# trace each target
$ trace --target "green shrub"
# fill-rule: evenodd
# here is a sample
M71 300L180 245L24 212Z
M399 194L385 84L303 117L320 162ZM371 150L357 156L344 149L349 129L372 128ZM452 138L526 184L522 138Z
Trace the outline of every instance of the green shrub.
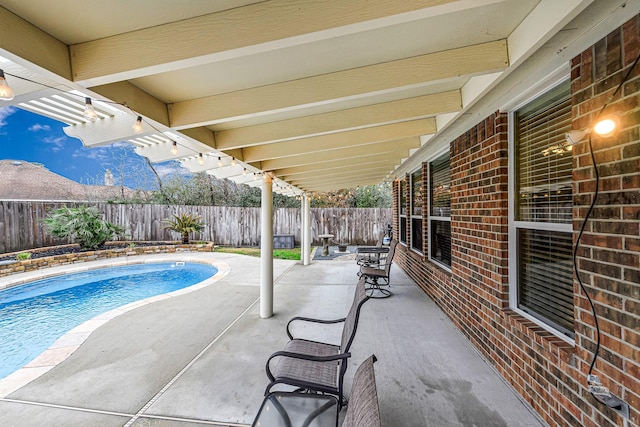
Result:
M200 231L204 228L204 224L201 220L201 217L189 214L174 215L172 219L164 219L165 228L180 233L182 237L182 244L189 244L189 233Z
M97 207L84 207L72 208L65 207L56 209L50 212L44 220L44 222L50 234L56 238L69 238L80 245L81 249L86 250L90 250L97 249L103 246L105 242L123 234L125 228L103 220Z
M30 259L32 254L29 252L24 252L16 254L16 259L19 260L28 260Z

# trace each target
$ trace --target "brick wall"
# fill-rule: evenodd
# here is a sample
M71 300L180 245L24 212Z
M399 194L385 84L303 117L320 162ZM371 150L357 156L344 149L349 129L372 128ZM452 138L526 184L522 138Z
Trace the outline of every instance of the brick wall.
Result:
M601 333L601 349L595 372L612 392L631 404L631 421L636 425L640 424L640 304L640 136L640 64L636 65L625 84L616 92L640 52L640 17L636 17L598 42L571 62L571 76L573 103L573 124L575 129L587 127L601 115L618 113L622 129L612 137L606 138L593 135L591 143L600 176L599 195L581 241L578 262L581 278L596 307ZM588 142L584 141L574 147L573 156L574 174L574 230L579 230L591 202L596 183ZM581 373L587 372L596 344L596 338L590 306L585 294L576 289L576 354ZM621 421L608 411L592 414L593 425L608 425L604 416L615 421Z
M436 302L470 341L516 390L551 426L640 426L640 315L640 149L639 64L621 91L611 101L605 112L621 112L622 132L609 139L593 138L596 161L601 175L600 195L578 252L581 277L596 306L602 333L602 342L596 372L604 384L631 405L629 421L596 402L587 390L586 376L595 346L595 328L587 299L575 283L575 345L571 345L509 308L508 239L508 122L506 113L492 114L450 144L452 184L452 265L450 273L427 259L428 237L426 210L423 225L426 255L420 255L404 246L398 245L397 262ZM587 128L623 79L640 50L640 22L637 17L574 59L571 71L574 129ZM595 180L587 143L583 142L573 147L574 241L591 201ZM398 228L397 204L393 224Z

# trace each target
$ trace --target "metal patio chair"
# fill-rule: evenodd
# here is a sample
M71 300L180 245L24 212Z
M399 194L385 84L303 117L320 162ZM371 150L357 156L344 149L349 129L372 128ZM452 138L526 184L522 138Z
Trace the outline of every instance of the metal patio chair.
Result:
M361 277L356 287L352 304L346 317L333 320L327 320L298 317L292 318L287 325L287 333L290 339L283 350L273 353L268 359L266 365L266 372L270 382L265 391L265 395L269 394L272 387L278 384L286 384L310 391L326 393L337 396L340 408L346 401L343 394L343 380L347 367L347 361L350 356L349 350L356 333L361 307L370 298L366 295L365 286L365 280ZM294 337L290 328L291 324L298 321L326 324L343 323L341 341L340 346L301 338Z
M331 395L276 391L268 395L264 400L253 422L252 427L265 426L274 427L279 426L288 427L331 426L338 425L339 406L337 397ZM380 427L381 423L379 409L374 369L373 365L377 359L373 354L361 364L356 371L353 381L349 402L342 427Z
M378 267L362 265L359 272L360 277L364 279L367 285L370 285L365 289L368 291L371 298L386 298L392 295L391 290L381 287L390 285L390 271L397 244L397 240L391 240L388 253Z

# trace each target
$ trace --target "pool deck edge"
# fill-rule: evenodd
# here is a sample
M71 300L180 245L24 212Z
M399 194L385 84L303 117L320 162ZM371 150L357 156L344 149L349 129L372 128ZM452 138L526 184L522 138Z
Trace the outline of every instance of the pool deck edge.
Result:
M46 373L65 360L75 352L89 337L98 328L114 318L137 308L159 301L175 297L198 290L216 283L228 275L231 267L225 261L205 259L202 253L180 253L172 254L146 255L134 257L111 258L106 260L92 262L77 266L65 265L24 273L29 278L21 277L14 277L10 279L0 279L0 290L37 280L58 275L75 273L95 269L115 267L137 264L169 262L191 262L208 264L218 269L214 276L190 286L167 293L136 301L100 314L75 327L56 340L49 348L21 368L4 378L0 380L0 399L4 398Z

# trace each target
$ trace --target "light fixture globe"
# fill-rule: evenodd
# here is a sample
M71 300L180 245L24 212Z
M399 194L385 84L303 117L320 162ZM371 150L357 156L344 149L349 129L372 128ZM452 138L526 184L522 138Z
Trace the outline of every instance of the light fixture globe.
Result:
M136 133L140 133L143 131L143 127L142 122L143 120L141 116L137 116L137 118L135 122L132 126L133 131Z
M593 127L593 132L598 135L604 137L608 137L613 135L620 124L618 116L614 114L610 114L598 120Z
M0 100L9 101L13 100L15 96L15 94L13 90L9 85L6 80L4 73L4 71L0 69Z
M98 119L98 115L92 103L92 101L90 97L86 97L85 100L85 107L83 112L83 116L89 121L94 122Z

